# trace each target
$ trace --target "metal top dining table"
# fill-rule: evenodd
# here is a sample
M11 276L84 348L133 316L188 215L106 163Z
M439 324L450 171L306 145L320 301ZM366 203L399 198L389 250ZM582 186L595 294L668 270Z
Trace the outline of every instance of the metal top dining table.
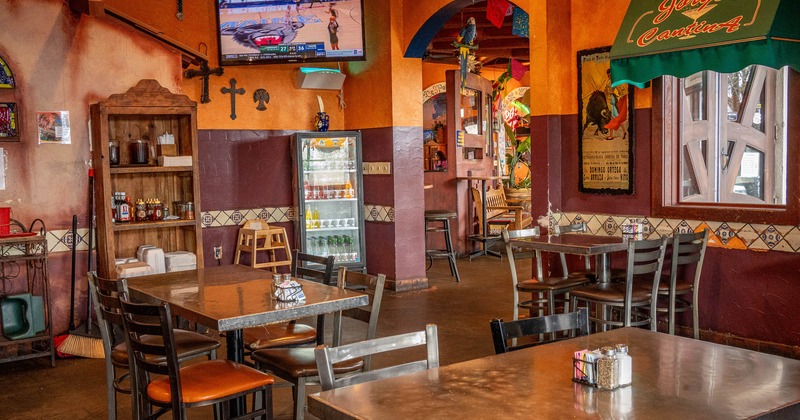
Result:
M244 359L242 329L246 328L339 311L368 304L368 295L355 291L345 290L311 281L296 279L301 285L305 296L305 302L280 302L271 297L272 272L236 264L193 270L129 278L128 285L132 297L144 301L154 302L163 301L169 303L173 314L216 330L227 332L228 359L240 362Z
M297 302L281 302L272 297L272 272L241 265L235 264L193 270L129 278L128 286L131 297L148 302L168 302L173 314L222 332L226 332L227 359L240 363L244 362L243 328L252 327L338 311L369 304L368 296L362 293L294 278L300 284L305 295L305 300ZM245 413L245 397L239 397L236 402L230 405L230 416L235 417Z
M309 396L309 412L322 419L328 419L489 418L654 418L661 419L800 418L800 361L738 348L635 328L623 328L496 355L489 356L410 374L317 393ZM574 351L627 343L632 361L632 385L611 391L606 391L572 381Z
M588 234L566 233L559 235L544 235L537 237L531 237L512 239L512 244L525 250L563 253L586 256L596 256L596 270L598 282L606 282L610 280L610 253L623 251L627 250L629 238L625 237L605 236ZM537 272L538 278L543 278L541 258L537 258Z

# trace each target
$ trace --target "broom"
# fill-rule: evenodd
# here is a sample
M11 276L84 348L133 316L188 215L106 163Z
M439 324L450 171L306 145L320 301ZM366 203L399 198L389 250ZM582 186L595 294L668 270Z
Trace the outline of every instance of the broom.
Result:
M69 324L69 333L57 348L60 353L77 356L91 358L104 358L105 356L102 339L92 334L91 325L92 320L90 312L85 323L76 328L74 318L75 312L76 264L77 242L77 215L73 215L72 224L72 262L71 285L71 302ZM94 212L93 205L94 173L91 167L89 171L90 183L90 206L89 233L90 240L94 232L92 228ZM87 251L91 254L92 250L91 248ZM91 271L91 262L89 268Z

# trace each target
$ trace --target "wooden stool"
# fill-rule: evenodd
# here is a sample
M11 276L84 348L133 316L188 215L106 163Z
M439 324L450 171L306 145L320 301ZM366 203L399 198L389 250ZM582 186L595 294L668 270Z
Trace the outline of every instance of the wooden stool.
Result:
M250 265L255 268L272 268L272 272L277 272L277 266L291 266L292 257L284 227L270 227L266 221L259 219L247 220L243 226L239 231L235 256L234 263L239 265L240 257L242 252L251 252L251 260ZM258 251L269 251L271 261L263 262L257 262L257 255ZM278 260L274 251L278 249L283 249L286 256L286 260Z
M425 210L425 222L426 228L425 232L426 250L426 256L431 259L435 257L443 257L448 259L450 266L451 275L455 277L457 282L461 280L458 271L456 263L456 252L452 244L450 229L450 219L458 217L456 213L448 210ZM428 232L442 232L444 235L446 249L427 249L427 244ZM441 223L441 226L436 226L435 223Z

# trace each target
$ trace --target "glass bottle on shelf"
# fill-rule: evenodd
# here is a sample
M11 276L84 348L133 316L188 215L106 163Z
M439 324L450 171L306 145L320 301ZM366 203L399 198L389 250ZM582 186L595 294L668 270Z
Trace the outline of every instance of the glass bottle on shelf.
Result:
M320 228L320 215L318 209L314 206L312 218L313 220L313 227L316 228Z
M313 228L313 217L311 209L309 208L310 209L306 209L305 216L305 218L306 228L309 229Z
M349 179L346 181L345 188L345 198L354 198L354 191L351 183Z

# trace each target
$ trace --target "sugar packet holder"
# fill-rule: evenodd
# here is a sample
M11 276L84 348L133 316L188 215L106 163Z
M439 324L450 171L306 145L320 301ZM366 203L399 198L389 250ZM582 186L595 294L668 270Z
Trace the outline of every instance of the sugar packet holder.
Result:
M300 284L292 279L288 281L283 281L276 285L275 294L275 298L279 301L286 302L305 301L305 295Z
M601 355L598 349L593 350L584 349L575 352L573 356L573 376L572 381L591 386L597 386L596 382L597 374L597 360Z

